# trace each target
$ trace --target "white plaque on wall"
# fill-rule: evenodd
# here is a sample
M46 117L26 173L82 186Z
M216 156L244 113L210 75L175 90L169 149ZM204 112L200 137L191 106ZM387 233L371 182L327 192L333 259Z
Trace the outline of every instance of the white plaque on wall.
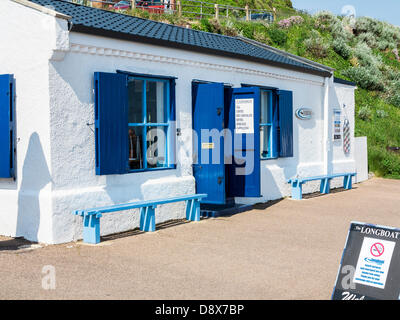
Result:
M235 134L254 134L254 99L235 99Z

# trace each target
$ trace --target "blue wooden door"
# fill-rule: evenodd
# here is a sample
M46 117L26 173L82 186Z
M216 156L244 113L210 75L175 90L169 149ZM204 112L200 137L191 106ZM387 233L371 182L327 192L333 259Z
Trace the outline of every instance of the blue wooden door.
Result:
M224 125L224 83L193 83L192 88L193 110L193 128L196 134L193 143L194 148L193 153L193 172L196 182L196 193L206 193L208 196L202 200L202 203L217 204L225 204L225 174L224 155L223 151L224 145L224 140L222 132Z
M261 197L260 186L260 132L259 128L260 118L260 89L256 87L245 87L243 88L235 88L230 90L230 96L228 118L228 127L233 137L232 156L231 164L227 165L228 185L227 195L230 197Z

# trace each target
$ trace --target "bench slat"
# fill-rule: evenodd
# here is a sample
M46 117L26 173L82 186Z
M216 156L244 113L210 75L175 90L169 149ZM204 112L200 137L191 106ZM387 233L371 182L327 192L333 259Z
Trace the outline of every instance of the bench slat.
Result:
M334 174L326 175L310 177L302 178L301 177L297 178L292 178L288 180L288 183L297 182L304 182L318 180L325 179L329 179L339 177L350 176L354 176L357 174L355 173L338 173Z
M197 199L201 199L207 197L207 194L196 194L194 195L182 196L165 199L139 201L128 203L101 207L82 210L76 210L75 213L77 215L89 215L101 213L106 213L126 210L145 207L155 206L170 203L183 201Z

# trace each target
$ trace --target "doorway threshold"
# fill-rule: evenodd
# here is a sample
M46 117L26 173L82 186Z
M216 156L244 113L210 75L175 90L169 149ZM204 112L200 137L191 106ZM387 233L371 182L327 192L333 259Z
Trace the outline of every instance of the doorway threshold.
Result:
M202 218L215 218L223 216L230 216L239 213L251 210L253 209L253 205L246 204L242 204L237 203L237 204L214 205L212 204L201 204L200 207L200 214Z

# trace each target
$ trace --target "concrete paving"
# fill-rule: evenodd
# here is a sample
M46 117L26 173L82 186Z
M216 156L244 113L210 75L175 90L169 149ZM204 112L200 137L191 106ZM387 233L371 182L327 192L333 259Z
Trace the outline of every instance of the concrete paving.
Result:
M309 197L301 202L287 199L263 205L257 205L254 210L227 217L203 220L197 223L177 222L165 225L154 233L129 232L122 235L107 237L98 246L86 245L80 242L51 246L30 244L18 239L0 238L0 272L1 276L0 299L330 299L350 222L354 220L396 227L400 227L400 181L375 178L355 186L349 191L338 190L329 195ZM42 284L48 284L49 271L55 271L55 289L43 289Z

